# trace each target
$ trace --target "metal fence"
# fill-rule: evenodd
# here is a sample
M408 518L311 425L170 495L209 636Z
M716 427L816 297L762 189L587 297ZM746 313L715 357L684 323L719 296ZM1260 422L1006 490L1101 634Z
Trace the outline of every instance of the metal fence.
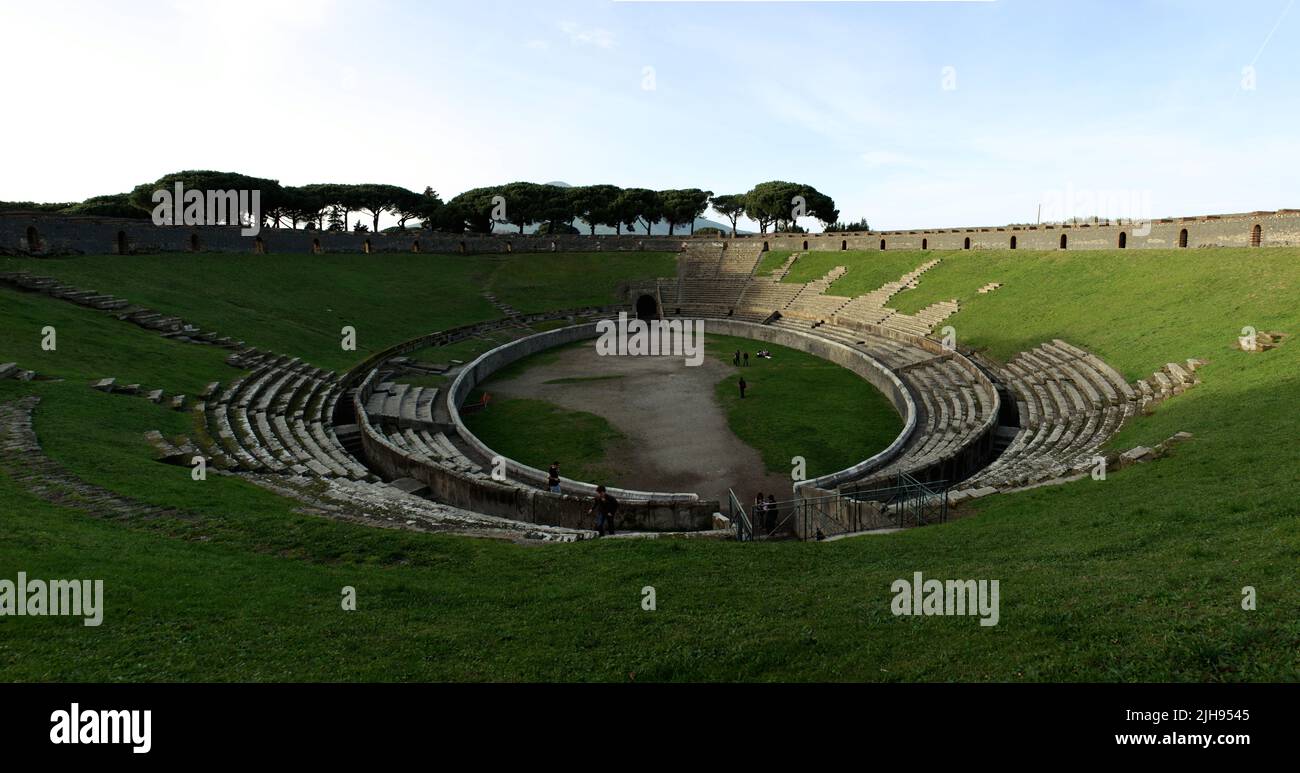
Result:
M745 509L735 494L733 490L729 489L729 511L728 515L736 531L737 541L750 541L754 539L754 531L753 526Z
M922 482L907 474L899 474L891 485L849 487L827 496L794 499L768 504L765 509L747 512L733 491L729 490L731 516L739 539L748 541L758 536L776 535L791 530L804 540L818 540L841 534L887 528L905 528L945 522L947 515L947 487L944 481Z

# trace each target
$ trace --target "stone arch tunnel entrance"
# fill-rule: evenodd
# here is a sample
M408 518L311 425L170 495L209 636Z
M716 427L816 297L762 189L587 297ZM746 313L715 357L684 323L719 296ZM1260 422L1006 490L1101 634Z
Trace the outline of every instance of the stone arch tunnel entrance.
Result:
M658 305L655 298L648 294L642 294L637 298L635 306L635 314L637 319L642 320L653 320L659 318Z

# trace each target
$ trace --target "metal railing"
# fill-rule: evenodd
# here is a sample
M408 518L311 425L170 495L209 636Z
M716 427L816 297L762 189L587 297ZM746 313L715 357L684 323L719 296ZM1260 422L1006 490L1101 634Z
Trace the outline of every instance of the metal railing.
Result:
M729 496L729 517L736 531L738 541L750 541L754 539L754 531L753 526L745 509L733 491L729 488L728 492Z
M878 515L892 521L899 528L945 522L947 513L947 481L923 482L904 472L899 472L894 485L865 488L850 488L839 493L847 499L862 503L875 503L879 505Z

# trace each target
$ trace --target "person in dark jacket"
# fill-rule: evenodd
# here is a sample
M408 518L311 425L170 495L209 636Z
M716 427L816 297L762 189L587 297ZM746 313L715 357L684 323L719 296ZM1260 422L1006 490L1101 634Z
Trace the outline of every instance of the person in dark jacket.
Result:
M611 536L615 533L614 526L614 520L618 505L617 500L606 492L606 488L602 485L598 485L595 502L589 511L589 515L595 513L597 517L596 525L599 536L605 536L605 529L608 528L608 532Z
M748 384L743 377L741 377L738 384L740 393L741 400L745 398L745 394Z

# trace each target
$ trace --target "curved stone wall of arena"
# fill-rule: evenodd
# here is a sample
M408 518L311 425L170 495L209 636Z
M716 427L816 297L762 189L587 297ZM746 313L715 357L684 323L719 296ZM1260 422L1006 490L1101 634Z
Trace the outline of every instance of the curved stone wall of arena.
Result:
M706 333L734 336L781 345L809 353L848 369L871 384L889 399L905 422L902 431L886 449L850 467L798 485L833 486L856 478L892 459L900 452L916 427L917 417L915 399L900 379L889 369L863 352L833 341L795 331L735 320L707 318L703 320ZM595 338L599 333L595 322L537 334L506 344L482 355L461 371L446 394L447 409L462 438L486 458L496 454L465 428L457 410L473 388L498 370L529 355L574 341ZM526 481L535 486L545 485L546 473L507 458L506 462L510 477ZM694 495L625 491L616 491L615 495L631 501L648 498L671 501ZM565 488L591 494L593 488L590 484L565 479Z
M435 500L478 513L502 517L524 522L583 529L592 527L593 519L588 513L591 506L590 498L513 485L488 478L470 476L443 466L414 459L375 432L365 412L358 413L363 449L368 461L389 479L410 477L428 486ZM689 501L620 501L618 522L620 528L647 531L697 531L710 529L719 506L717 500L700 500L696 496ZM361 384L358 395L368 395L372 390L379 371L372 371Z
M417 252L459 254L626 251L676 251L689 244L704 242L722 246L761 243L764 249L806 251L864 250L1059 250L1300 246L1300 210L1283 210L1159 219L1143 224L1108 222L810 234L788 233L721 238L716 235L685 236L607 235L460 235L418 230L402 233L364 233L265 228L256 236L242 236L235 226L154 226L150 220L87 217L34 213L0 213L0 254L60 255L213 252L236 253L372 253Z

